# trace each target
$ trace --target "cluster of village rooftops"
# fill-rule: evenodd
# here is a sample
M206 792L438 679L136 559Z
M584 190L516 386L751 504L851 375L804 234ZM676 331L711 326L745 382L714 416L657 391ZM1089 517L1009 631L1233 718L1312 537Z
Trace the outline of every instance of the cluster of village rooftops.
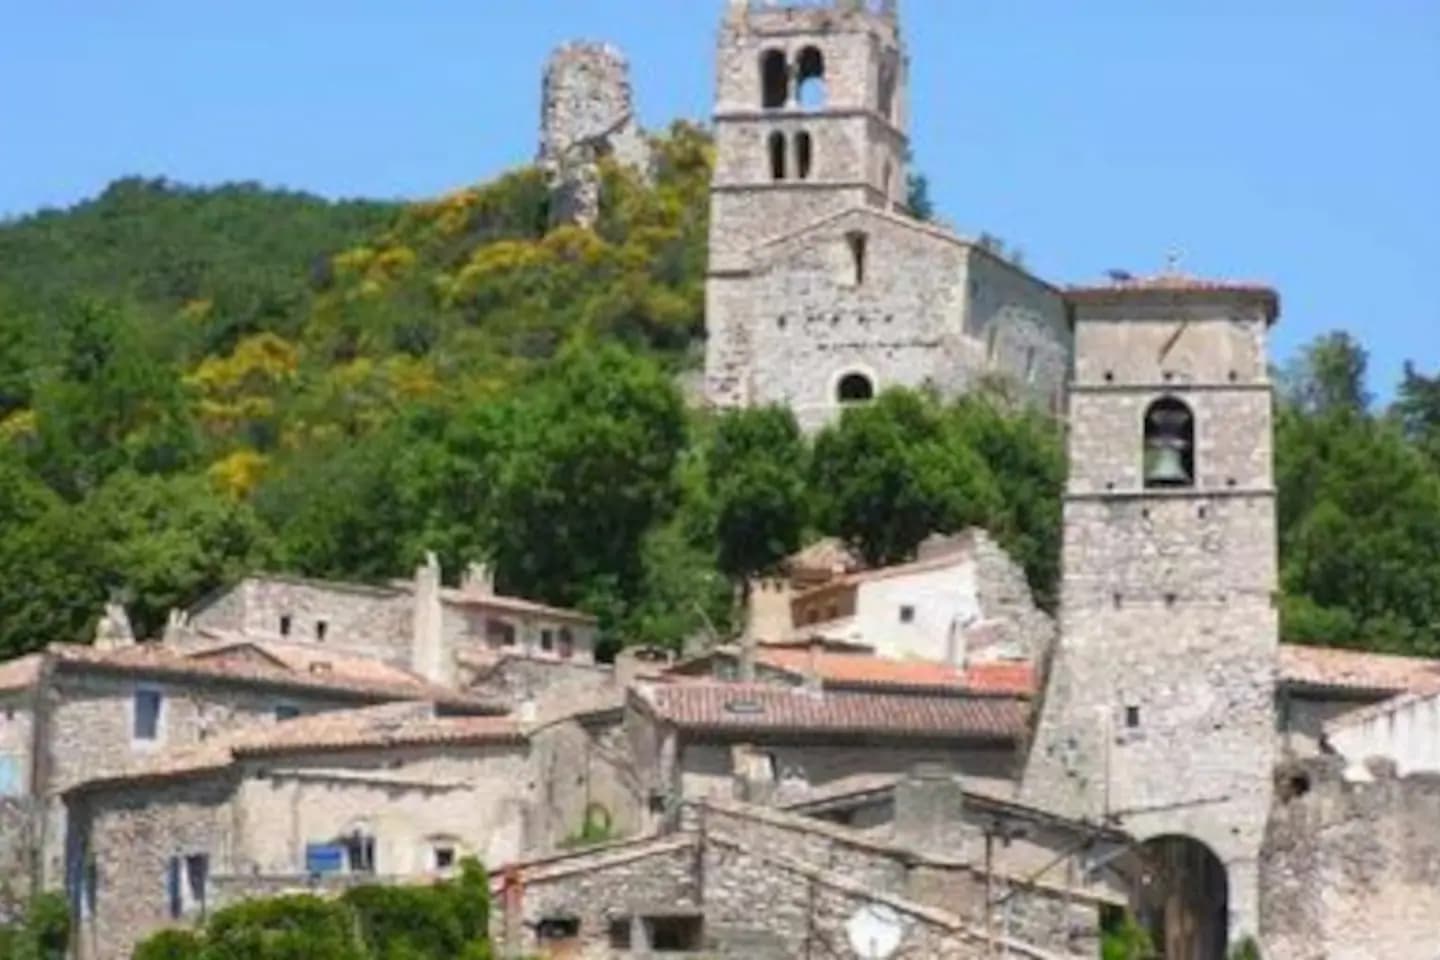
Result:
M432 560L411 579L377 587L256 574L174 616L163 637L137 641L118 607L107 609L93 646L58 645L0 666L0 790L7 804L6 869L40 887L67 887L76 909L80 955L122 958L142 936L168 925L190 923L236 898L371 879L390 881L445 876L472 855L498 872L554 856L589 823L615 839L661 836L682 824L687 804L738 800L777 809L809 809L881 841L897 815L875 805L910 772L927 764L960 774L972 807L1034 819L1015 797L1037 692L1038 666L1052 656L1054 621L1031 602L1022 572L982 531L928 540L913 563L869 570L839 541L819 542L788 560L783 577L755 584L744 640L692 652L628 649L611 665L595 661L596 623L585 614L496 593L486 569L474 566L449 588ZM1286 646L1280 654L1283 745L1298 754L1315 752L1331 717L1398 695L1440 689L1440 663ZM558 927L535 923L530 939L576 936L566 916ZM1121 881L1097 877L1090 882L1123 898ZM1021 868L1042 862L1026 850Z

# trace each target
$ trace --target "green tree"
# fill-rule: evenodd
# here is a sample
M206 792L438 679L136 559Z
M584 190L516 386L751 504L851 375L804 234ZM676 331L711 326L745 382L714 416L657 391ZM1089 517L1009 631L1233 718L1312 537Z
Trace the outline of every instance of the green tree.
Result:
M566 350L552 370L498 411L498 450L493 497L486 516L487 537L502 581L553 603L583 603L605 615L613 626L618 612L635 599L642 578L641 547L647 532L673 508L678 491L675 466L685 442L683 409L677 390L655 365L613 346L596 346L581 342Z
M771 406L728 412L719 418L708 454L708 483L714 508L719 569L744 586L752 576L773 571L779 562L798 548L807 522L807 490L808 450L792 413L783 407Z
M983 460L951 431L937 402L924 394L890 389L870 404L846 409L839 423L821 431L814 444L810 484L818 504L821 527L853 543L871 565L895 564L912 557L917 546L929 533L954 531L982 521L998 512L1001 497Z
M27 903L20 921L12 925L0 925L0 960L63 960L67 956L70 930L70 918L65 898L56 892L37 895Z
M1368 352L1346 332L1337 331L1322 336L1303 348L1282 376L1282 395L1287 404L1307 414L1324 414L1343 410L1358 413L1369 411L1372 398L1366 387Z
M364 945L357 935L353 915L344 903L307 895L292 895L244 902L217 912L205 924L202 960L368 960Z
M1435 467L1440 470L1440 375L1425 376L1407 360L1393 409L1407 438L1425 452Z

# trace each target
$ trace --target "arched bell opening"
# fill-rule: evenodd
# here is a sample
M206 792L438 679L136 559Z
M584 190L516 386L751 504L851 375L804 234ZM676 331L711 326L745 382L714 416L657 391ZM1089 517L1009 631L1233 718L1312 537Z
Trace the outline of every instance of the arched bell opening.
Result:
M1193 413L1184 402L1174 397L1162 397L1151 404L1145 412L1143 430L1143 479L1145 488L1182 488L1195 486L1195 425Z
M1206 844L1187 836L1169 835L1149 840L1141 846L1141 870L1134 896L1136 918L1150 934L1155 956L1164 960L1224 960L1227 954L1229 914L1227 871L1219 858Z
M763 53L760 62L762 106L765 109L776 109L785 107L789 98L790 81L786 55L784 51L771 49Z

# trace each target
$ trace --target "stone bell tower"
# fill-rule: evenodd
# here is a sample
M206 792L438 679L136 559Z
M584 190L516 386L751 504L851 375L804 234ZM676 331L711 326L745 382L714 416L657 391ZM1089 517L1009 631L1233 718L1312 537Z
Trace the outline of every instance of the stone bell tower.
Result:
M773 0L730 0L719 35L715 115L716 161L712 184L710 234L710 278L707 287L707 397L719 407L746 403L744 376L749 360L748 332L740 320L748 289L749 251L766 240L853 207L896 208L905 203L907 146L905 102L908 70L900 35L897 0L830 0L826 3Z
M1271 801L1274 739L1274 675L1278 640L1276 519L1272 459L1272 389L1267 372L1267 334L1278 313L1277 297L1268 287L1208 282L1173 275L1067 291L1075 338L1074 372L1069 397L1069 477L1065 494L1061 632L1022 786L1023 799L1038 806L1119 827L1141 841L1149 865L1135 904L1170 959L1222 960L1228 941L1258 933L1257 861Z

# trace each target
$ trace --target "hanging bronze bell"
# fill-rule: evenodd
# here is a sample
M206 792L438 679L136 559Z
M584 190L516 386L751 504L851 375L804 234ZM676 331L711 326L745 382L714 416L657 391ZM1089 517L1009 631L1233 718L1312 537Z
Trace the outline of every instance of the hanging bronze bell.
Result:
M1145 462L1145 481L1147 485L1164 486L1188 485L1192 479L1184 461L1184 441L1175 437L1153 437L1147 443Z

